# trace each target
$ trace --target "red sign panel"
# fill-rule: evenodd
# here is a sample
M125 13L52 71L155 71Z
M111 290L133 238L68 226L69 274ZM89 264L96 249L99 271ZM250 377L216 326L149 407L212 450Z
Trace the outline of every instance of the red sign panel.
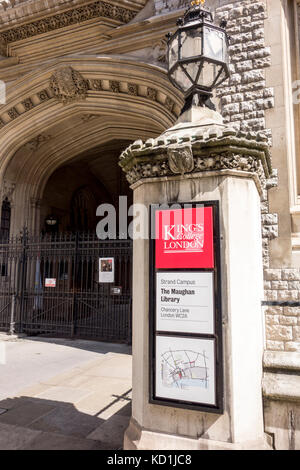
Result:
M213 211L212 207L199 207L192 208L156 211L155 218L156 227L155 256L156 269L173 269L196 268L214 268L213 226Z

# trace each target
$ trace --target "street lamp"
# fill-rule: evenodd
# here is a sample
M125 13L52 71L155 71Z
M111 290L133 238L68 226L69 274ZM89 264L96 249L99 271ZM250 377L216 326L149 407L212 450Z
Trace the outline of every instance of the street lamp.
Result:
M51 215L50 215L46 218L45 222L47 226L52 227L56 226L58 222L58 220L55 216Z
M184 93L186 101L183 112L194 104L200 106L205 106L215 110L215 106L210 99L212 95L212 90L218 86L229 77L228 56L228 37L225 30L226 22L221 22L220 26L213 25L213 17L211 12L202 8L206 0L197 0L192 3L190 8L185 12L184 17L179 19L177 23L178 27L177 31L173 34L167 35L168 41L168 73L170 81Z

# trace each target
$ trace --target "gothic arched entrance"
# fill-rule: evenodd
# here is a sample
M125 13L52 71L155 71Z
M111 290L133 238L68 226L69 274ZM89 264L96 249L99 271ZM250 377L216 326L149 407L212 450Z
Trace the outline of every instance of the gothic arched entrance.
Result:
M96 208L103 203L113 204L117 208L120 195L127 196L129 205L132 199L131 190L118 165L118 156L133 140L153 138L176 121L182 104L177 91L170 84L164 70L127 59L81 57L66 59L38 71L29 73L26 80L20 79L8 93L7 105L2 106L0 116L0 133L4 134L0 142L2 197L10 206L10 228L11 242L0 245L0 265L4 266L0 280L0 328L6 329L10 327L30 333L71 336L94 337L101 339L125 341L130 337L131 291L131 240L101 240L96 237ZM100 258L105 258L113 273L109 283L100 281Z

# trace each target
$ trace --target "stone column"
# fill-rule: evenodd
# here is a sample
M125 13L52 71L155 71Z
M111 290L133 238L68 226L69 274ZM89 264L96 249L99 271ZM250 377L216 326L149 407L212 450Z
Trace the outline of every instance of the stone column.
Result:
M260 196L271 171L270 159L266 138L262 135L240 133L221 124L221 121L207 111L206 117L195 124L181 122L155 140L150 139L145 143L138 141L131 145L120 157L120 164L125 172L134 192L134 202L145 205L180 202L218 200L220 205L221 251L224 378L224 415L149 404L149 240L134 240L133 264L133 408L131 421L124 438L124 449L264 449L269 447L264 432L262 402L263 315L261 305L263 291Z

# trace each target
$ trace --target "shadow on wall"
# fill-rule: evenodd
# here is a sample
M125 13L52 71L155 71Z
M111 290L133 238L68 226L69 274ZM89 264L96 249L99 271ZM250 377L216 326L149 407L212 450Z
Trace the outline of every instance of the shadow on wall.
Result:
M94 414L83 413L77 410L73 404L65 402L23 396L15 398L10 398L0 401L0 450L115 450L122 449L124 432L128 426L131 415L131 400L129 396L131 389L121 395L111 395L111 402ZM106 420L100 417L112 407L121 403L125 403L117 412L113 414Z

